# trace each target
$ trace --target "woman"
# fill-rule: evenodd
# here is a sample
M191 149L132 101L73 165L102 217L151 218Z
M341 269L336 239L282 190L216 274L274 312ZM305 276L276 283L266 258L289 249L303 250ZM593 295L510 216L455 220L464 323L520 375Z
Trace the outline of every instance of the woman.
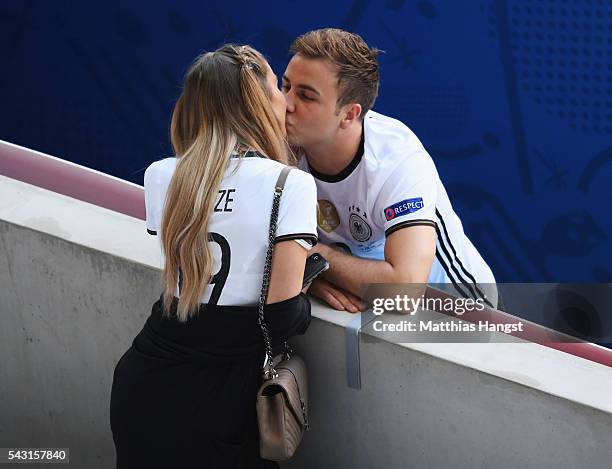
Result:
M148 233L160 235L165 262L162 278L163 292L145 325L115 368L111 398L111 426L117 453L117 468L160 467L185 468L260 468L277 466L260 458L255 405L264 356L263 341L256 316L268 243L269 224L275 181L289 159L284 130L285 99L277 87L277 79L265 59L249 46L227 45L198 57L187 73L183 90L174 109L170 132L176 157L154 162L145 172L145 197ZM316 242L316 187L310 175L295 169L289 173L281 200L269 291L265 314L274 343L305 332L310 320L310 303L301 290L307 249Z

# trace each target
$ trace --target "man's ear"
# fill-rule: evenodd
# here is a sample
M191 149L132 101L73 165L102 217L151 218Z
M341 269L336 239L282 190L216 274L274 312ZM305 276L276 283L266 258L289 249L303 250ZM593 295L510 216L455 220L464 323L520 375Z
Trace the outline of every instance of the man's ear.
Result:
M340 125L341 128L344 129L348 128L354 122L359 120L361 115L362 109L361 105L358 103L351 103L344 106L342 111L343 115Z

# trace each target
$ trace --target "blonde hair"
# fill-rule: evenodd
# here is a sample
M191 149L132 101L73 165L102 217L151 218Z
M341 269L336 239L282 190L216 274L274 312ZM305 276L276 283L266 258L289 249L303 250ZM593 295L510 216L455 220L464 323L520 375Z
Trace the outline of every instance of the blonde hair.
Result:
M178 161L168 189L161 226L162 247L165 257L165 264L162 276L164 314L169 314L174 297L180 267L182 282L176 317L182 322L197 314L204 289L211 280L214 259L209 246L208 226L215 201L231 155L238 145L246 146L274 160L288 163L288 154L284 134L272 110L269 88L266 79L267 73L266 62L262 55L250 46L239 46L230 44L197 57L185 76L183 90L175 106L171 123L171 140Z

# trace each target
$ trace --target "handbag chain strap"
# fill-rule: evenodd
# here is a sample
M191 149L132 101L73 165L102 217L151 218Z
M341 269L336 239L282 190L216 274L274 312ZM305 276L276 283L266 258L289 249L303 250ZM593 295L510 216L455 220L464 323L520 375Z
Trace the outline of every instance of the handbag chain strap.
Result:
M266 356L263 367L263 373L264 379L276 378L278 375L273 363L273 358L272 345L269 331L265 320L264 309L268 294L269 289L272 259L276 234L280 201L288 173L294 168L287 166L282 169L276 184L270 220L268 246L265 262L259 305L259 311L258 319L264 340ZM285 356L288 356L289 350L287 343L285 341Z

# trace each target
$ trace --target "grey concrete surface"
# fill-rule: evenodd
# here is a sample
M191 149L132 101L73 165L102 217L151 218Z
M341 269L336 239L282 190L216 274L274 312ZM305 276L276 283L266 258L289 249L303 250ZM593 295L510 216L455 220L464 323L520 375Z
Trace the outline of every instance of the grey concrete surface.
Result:
M506 380L386 342L361 342L362 390L347 389L344 366L343 328L314 320L307 336L294 341L294 349L306 355L311 383L311 427L293 460L282 465L287 469L326 468L455 468L459 469L474 468L606 468L612 466L612 415Z
M362 390L346 387L343 327L315 318L307 335L294 341L295 348L305 357L309 367L312 427L294 459L281 465L286 469L317 468L608 468L612 461L612 415L538 390L386 342L362 342ZM68 447L71 451L71 467L86 469L114 467L114 452L108 418L110 387L114 366L142 325L159 293L159 270L0 220L0 447Z
M148 316L151 306L159 296L159 271L42 233L5 222L0 220L0 402L0 447L69 447L71 452L71 467L86 468L114 468L114 449L109 423L109 398L114 366Z

